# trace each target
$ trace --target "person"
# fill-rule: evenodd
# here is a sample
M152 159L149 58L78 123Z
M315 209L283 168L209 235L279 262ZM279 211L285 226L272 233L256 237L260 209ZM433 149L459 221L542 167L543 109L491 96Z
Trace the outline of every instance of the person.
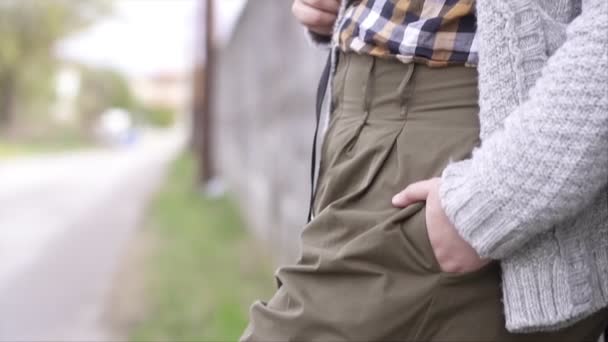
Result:
M303 231L301 259L276 271L279 288L269 302L254 302L242 341L374 341L399 340L508 341L596 341L608 322L608 51L608 2L604 0L476 0L295 0L292 13L309 31L313 41L330 49L329 112L326 119L310 219Z

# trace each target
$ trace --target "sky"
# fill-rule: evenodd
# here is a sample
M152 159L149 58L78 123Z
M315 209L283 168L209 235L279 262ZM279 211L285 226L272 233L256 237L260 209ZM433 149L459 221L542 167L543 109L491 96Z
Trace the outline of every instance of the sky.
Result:
M103 20L86 30L64 40L57 46L57 55L89 64L113 67L134 76L168 72L184 72L189 70L193 64L195 41L197 37L197 28L202 23L197 23L204 0L116 0L116 9L113 15ZM220 40L226 40L238 16L245 0L215 0L217 24L216 30Z

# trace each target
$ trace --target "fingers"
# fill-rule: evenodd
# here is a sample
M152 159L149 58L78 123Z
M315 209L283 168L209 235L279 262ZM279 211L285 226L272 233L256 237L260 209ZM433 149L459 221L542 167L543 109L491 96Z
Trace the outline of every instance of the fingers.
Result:
M316 33L320 35L330 36L333 32L333 26L308 26L308 29L312 32Z
M396 207L401 207L403 208L408 206L415 202L424 201L427 199L428 195L432 188L434 183L433 178L428 180L422 181L411 184L402 191L393 197L392 204Z
M332 7L325 3L331 3L335 0L328 1L314 0L296 0L293 4L292 11L297 20L302 24L317 33L326 34L331 33L335 21L337 17L337 12L330 12ZM328 11L313 6L309 3L314 3L318 6L322 6L322 8L328 8ZM323 5L319 4L323 3Z
M338 14L340 5L340 2L337 0L302 0L300 1L306 4L311 7L314 8L333 14Z

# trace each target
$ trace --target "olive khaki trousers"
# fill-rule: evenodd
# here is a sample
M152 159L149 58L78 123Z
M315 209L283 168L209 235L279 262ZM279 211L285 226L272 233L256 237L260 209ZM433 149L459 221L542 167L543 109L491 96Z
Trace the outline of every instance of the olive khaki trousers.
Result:
M607 322L605 310L562 331L547 333L513 334L506 331L501 300L500 268L496 261L474 272L460 274L443 272L437 262L427 235L424 202L401 209L391 206L391 197L412 182L439 176L449 161L466 159L479 143L477 76L476 69L461 67L434 68L356 54L341 54L331 96L333 111L321 152L318 185L313 208L314 218L302 232L302 256L295 265L280 268L276 274L280 287L268 303L258 302L251 307L250 323L241 341L582 341L596 341Z

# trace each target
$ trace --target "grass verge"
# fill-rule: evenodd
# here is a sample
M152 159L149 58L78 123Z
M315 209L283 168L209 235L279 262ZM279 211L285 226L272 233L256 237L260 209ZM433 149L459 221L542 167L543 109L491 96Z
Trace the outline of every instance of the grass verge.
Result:
M19 138L14 138L10 139L5 137L0 137L0 159L8 158L25 155L36 154L53 153L62 151L79 149L93 146L93 141L80 132L69 130L59 130L59 131L47 134L43 136Z
M147 286L146 291L147 312L143 321L136 325L130 336L131 341L236 341L246 326L248 308L255 299L268 297L274 289L271 263L268 256L243 229L244 225L234 204L229 198L211 200L202 197L194 183L195 169L193 160L187 155L178 159L174 164L167 181L152 205L146 228L154 237L154 245L146 263Z

